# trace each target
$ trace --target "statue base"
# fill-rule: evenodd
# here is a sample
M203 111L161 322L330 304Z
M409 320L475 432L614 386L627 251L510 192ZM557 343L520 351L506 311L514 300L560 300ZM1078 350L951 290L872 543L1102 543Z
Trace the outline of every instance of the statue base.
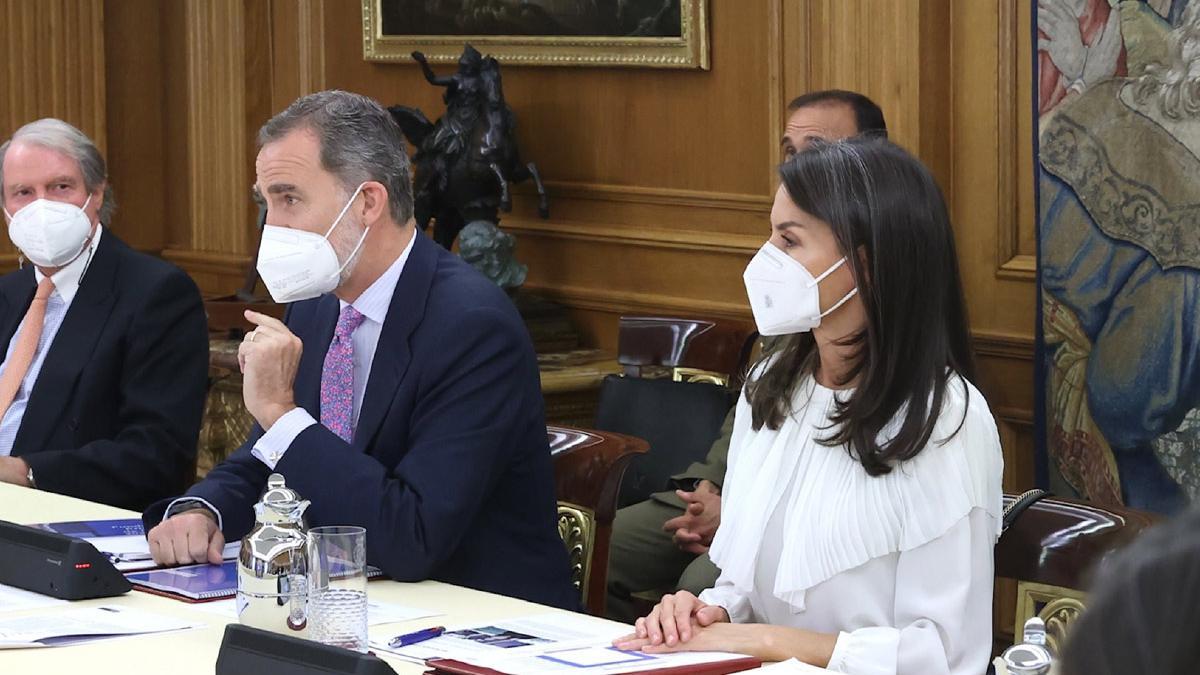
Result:
M517 308L528 330L538 354L545 354L570 351L578 349L581 341L579 334L572 323L565 307L542 296L518 288L510 291L510 296Z

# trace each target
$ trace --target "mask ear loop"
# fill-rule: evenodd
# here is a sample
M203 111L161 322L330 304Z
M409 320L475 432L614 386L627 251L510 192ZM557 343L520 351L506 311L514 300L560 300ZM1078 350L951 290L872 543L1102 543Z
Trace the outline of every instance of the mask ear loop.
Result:
M25 260L23 253L18 249L18 270L22 270ZM10 224L13 219L13 214L7 211L7 207L3 207L3 212L6 217L6 224Z
M365 238L369 232L370 227L366 227L357 244L345 261L339 268L338 272L339 276L345 269L356 256L365 242Z
M333 230L341 221L345 214L351 206L365 184L365 181L358 186L325 235L326 240ZM367 226L356 245L347 258L340 266L338 270L339 277L345 269L356 256L365 242L365 239L371 227Z
M87 272L90 268L90 264L94 256L95 248L95 236L94 233L85 246L88 256L83 269L80 275L80 282L85 277Z
M81 281L89 268L94 248L93 244L95 237L95 231L96 225L92 225L93 230L87 239L83 243L80 250L71 259L59 267L65 267L73 263L86 251L88 251L88 259L80 276ZM78 208L86 214L86 209L90 202L91 194L89 194L84 204Z
M843 305L858 293L857 286L848 293L840 300L831 307L823 312L821 312L819 316L823 318L839 308Z
M818 276L814 278L814 280L810 286L818 284L846 263L846 258L844 257L832 265L825 271Z
M328 237L341 221L345 214L351 206L365 184L365 182L358 185L356 189L344 206L333 223L324 235L324 239Z
M839 308L847 302L858 293L858 288L855 287L830 308L824 311L819 313L819 317L823 318ZM816 278L810 287L817 285L826 278L846 263L846 258L844 257L831 266L824 272Z

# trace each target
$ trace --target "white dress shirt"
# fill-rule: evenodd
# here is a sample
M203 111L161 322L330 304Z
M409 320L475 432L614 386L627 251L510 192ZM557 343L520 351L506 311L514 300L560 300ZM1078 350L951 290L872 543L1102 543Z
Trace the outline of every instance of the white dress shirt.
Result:
M103 227L97 224L95 233L87 249L73 261L50 276L55 287L47 302L41 333L34 357L11 404L0 423L0 456L10 456L28 404L30 393L34 387L48 351L59 330L78 289L100 239ZM0 375L7 368L18 337L25 326L24 318L8 344L4 362L0 367ZM35 265L34 274L36 283L41 283L45 276Z
M739 399L722 497L722 520L709 554L722 573L715 587L702 592L700 600L726 608L733 622L756 622L795 627L839 636L827 669L857 675L977 675L986 669L992 645L993 548L1001 526L1003 461L996 426L983 396L971 385L952 379L930 443L917 457L899 464L887 475L871 477L844 446L826 447L817 440L828 435L829 416L840 393L821 386L810 377L798 387L790 414L778 430L752 430L750 408L743 395ZM885 438L896 429L900 417L880 435Z

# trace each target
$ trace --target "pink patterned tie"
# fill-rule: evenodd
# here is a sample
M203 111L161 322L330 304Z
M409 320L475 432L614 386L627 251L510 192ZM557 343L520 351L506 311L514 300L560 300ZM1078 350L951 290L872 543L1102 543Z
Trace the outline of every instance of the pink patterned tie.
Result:
M365 316L348 304L340 313L333 338L325 357L321 385L321 424L350 444L354 431L352 426L353 410L353 381L354 349L352 339L353 332L365 321Z

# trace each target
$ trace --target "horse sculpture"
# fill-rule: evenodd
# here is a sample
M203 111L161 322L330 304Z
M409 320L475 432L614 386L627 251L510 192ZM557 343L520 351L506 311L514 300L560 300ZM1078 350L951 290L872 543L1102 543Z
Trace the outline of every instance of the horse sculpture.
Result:
M423 231L434 221L434 240L449 250L465 225L474 221L499 222L499 210L511 211L512 203L509 185L533 178L539 197L538 213L543 218L549 218L548 198L536 166L521 162L514 134L515 116L504 100L498 63L493 57L484 57L470 45L466 45L456 73L446 76L436 75L421 52L411 53L429 83L446 88L443 98L447 112L435 123L431 123L419 109L395 105L388 109L405 135L416 148L414 218Z

